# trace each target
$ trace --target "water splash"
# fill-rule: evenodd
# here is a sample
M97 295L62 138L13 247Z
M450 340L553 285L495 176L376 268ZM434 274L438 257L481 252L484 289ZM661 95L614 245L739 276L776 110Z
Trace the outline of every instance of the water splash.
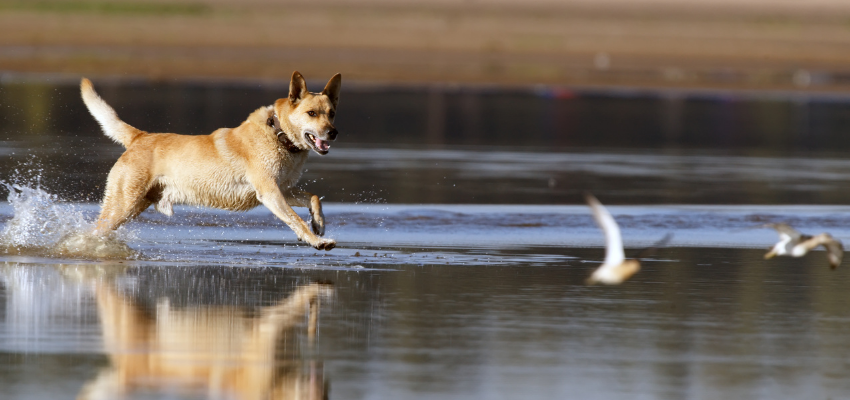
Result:
M116 234L109 237L98 237L88 234L92 229L92 224L86 220L84 212L70 204L63 204L56 195L50 194L38 185L33 187L23 184L15 184L0 182L9 192L8 201L14 211L14 217L6 223L0 236L0 253L11 255L25 255L55 257L69 257L91 259L122 259L135 258L139 255L127 246L120 234Z
M60 204L57 197L37 187L33 188L15 184L4 183L3 184L9 191L8 201L14 210L14 216L5 226L1 238L3 243L9 246L22 247L44 247L54 244L63 236L69 233L80 231L89 227L81 212L68 205Z

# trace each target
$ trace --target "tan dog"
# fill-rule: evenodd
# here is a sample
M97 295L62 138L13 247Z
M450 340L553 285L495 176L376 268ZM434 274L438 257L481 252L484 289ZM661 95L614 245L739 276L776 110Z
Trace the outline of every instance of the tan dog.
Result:
M320 93L307 92L305 79L297 71L292 74L288 98L278 99L273 105L256 109L239 127L218 129L209 135L182 135L170 133L148 133L124 123L106 102L98 96L89 80L83 78L81 84L82 97L90 112L102 127L106 135L127 148L108 174L105 194L95 230L96 235L103 236L139 214L153 204L158 211L171 216L173 203L204 206L236 211L245 211L262 204L294 231L299 239L307 242L317 249L331 250L336 244L335 240L318 238L324 235L324 218L319 197L295 187L311 149L322 156L328 153L329 143L338 135L333 123L341 86L341 74L335 74ZM291 206L308 207L312 217L311 228L292 210Z

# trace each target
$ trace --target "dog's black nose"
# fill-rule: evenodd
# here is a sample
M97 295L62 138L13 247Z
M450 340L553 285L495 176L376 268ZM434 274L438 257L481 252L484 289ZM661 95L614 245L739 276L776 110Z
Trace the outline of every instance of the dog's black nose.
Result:
M335 128L331 130L328 133L330 140L335 140L338 134L338 132Z

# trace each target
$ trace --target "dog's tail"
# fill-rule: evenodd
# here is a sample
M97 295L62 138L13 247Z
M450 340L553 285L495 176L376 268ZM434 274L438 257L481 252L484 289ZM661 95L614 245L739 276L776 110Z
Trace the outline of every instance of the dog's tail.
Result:
M80 87L82 98L92 116L97 120L106 135L113 140L127 148L135 138L147 132L138 129L126 123L120 119L114 109L107 104L95 91L91 82L86 78L82 78Z

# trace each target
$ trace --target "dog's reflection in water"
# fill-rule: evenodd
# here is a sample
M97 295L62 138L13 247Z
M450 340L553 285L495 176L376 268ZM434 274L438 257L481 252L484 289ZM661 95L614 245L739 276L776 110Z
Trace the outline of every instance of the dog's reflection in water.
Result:
M99 373L97 377L85 385L77 399L91 400L131 398L136 394L163 392L212 399L327 399L327 390L321 362L299 361L292 348L296 336L294 330L307 320L307 335L310 341L315 338L320 301L332 296L333 286L328 283L314 283L297 287L291 295L275 304L262 309L254 316L237 307L221 306L171 307L167 301L159 301L153 315L108 284L100 283L96 285L96 296L102 325L105 347L111 365Z

